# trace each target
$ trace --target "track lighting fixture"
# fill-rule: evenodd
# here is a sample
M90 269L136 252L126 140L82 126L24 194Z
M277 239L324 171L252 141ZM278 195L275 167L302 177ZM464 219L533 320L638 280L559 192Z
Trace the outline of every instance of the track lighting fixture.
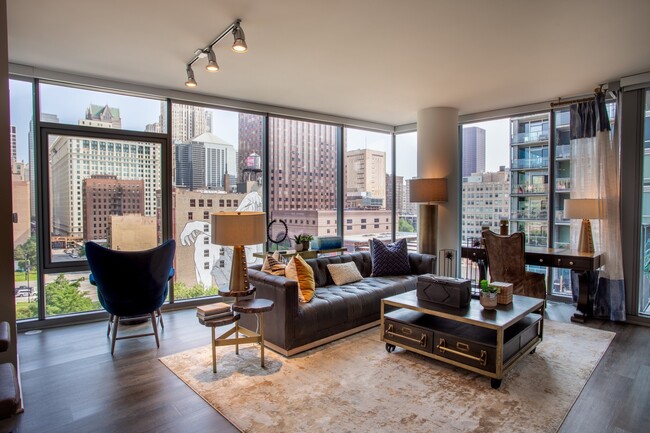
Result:
M219 71L219 67L216 60L216 56L212 48L213 47L210 47L208 53L208 63L206 66L206 70L210 71L211 72L215 72Z
M247 50L247 46L245 41L245 37L244 33L239 24L237 24L233 31L234 42L232 48L235 53L245 53Z
M207 56L208 62L206 66L206 70L213 72L219 71L219 67L216 60L216 55L212 47L215 45L229 33L232 33L234 40L232 47L232 50L237 53L243 53L247 51L247 46L243 29L241 27L241 20L237 19L230 25L208 45L195 51L192 57L186 64L187 80L184 84L188 87L196 87L197 83L194 77L192 66L199 58L203 58Z
M186 68L187 76L187 80L184 84L188 87L196 87L197 85L196 81L195 80L193 70L192 71L191 65L187 65L187 70Z

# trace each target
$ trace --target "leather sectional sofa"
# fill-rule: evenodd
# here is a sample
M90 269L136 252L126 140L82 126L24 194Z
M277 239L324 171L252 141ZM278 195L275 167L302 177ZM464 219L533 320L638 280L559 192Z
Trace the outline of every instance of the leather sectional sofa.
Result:
M313 269L316 286L315 297L308 303L298 303L298 283L281 276L275 276L261 271L261 264L249 268L250 284L256 288L255 297L274 301L274 309L264 314L264 338L267 345L274 350L286 356L290 356L317 346L371 327L380 322L380 299L416 289L417 275L435 272L436 256L409 252L410 275L379 277L371 277L372 269L370 252L359 252L337 256L305 260ZM354 262L364 278L360 281L340 286L334 285L326 264L350 262ZM257 330L256 315L241 315L240 324L249 329Z

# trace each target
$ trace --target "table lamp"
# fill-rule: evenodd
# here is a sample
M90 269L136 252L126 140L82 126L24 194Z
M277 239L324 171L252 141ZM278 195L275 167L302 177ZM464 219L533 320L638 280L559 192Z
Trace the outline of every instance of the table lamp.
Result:
M247 264L244 246L263 243L266 239L266 216L264 212L218 212L211 214L211 238L213 244L224 246L233 246L232 265L229 290L231 293L246 292L250 290L247 268Z
M599 205L599 199L566 199L564 202L564 218L571 219L582 219L582 223L577 250L582 253L594 253L594 244L590 219L596 218L600 218Z
M437 204L448 201L447 188L447 178L422 178L420 179L412 179L409 184L410 196L410 202L415 203L420 203L418 214L418 250L420 253L437 254Z

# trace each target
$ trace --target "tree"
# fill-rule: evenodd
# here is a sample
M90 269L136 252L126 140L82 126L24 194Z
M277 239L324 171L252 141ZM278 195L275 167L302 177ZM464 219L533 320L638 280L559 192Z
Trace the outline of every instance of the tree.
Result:
M16 247L14 251L14 257L18 262L18 267L22 269L26 268L26 260L29 260L29 267L35 267L36 265L37 250L36 247L36 240L34 236L32 236L24 243Z
M403 232L415 232L415 229L411 223L405 219L401 218L399 220L399 226L398 231Z
M188 299L200 297L212 296L217 294L218 288L214 286L207 290L200 284L196 284L192 287L188 287L185 283L176 281L174 283L174 297L176 300L183 299Z
M46 285L45 291L46 299L46 315L56 315L95 310L101 308L100 304L89 299L80 288L80 280L71 281L67 280L63 274L59 274L55 281Z

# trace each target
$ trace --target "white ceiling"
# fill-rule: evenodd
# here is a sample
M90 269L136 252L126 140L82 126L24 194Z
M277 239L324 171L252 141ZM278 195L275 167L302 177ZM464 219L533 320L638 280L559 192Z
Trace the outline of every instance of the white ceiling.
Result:
M205 60L198 61L194 71L199 85L193 92L398 125L415 122L418 109L435 106L452 106L466 114L539 102L590 92L599 83L650 70L650 0L400 0L187 0L183 1L87 0L8 0L8 37L10 62L54 70L169 89L185 90L185 64L195 49L205 46L236 18L241 18L250 51L242 56L230 52L230 35L215 47L221 71L213 75L204 70Z

